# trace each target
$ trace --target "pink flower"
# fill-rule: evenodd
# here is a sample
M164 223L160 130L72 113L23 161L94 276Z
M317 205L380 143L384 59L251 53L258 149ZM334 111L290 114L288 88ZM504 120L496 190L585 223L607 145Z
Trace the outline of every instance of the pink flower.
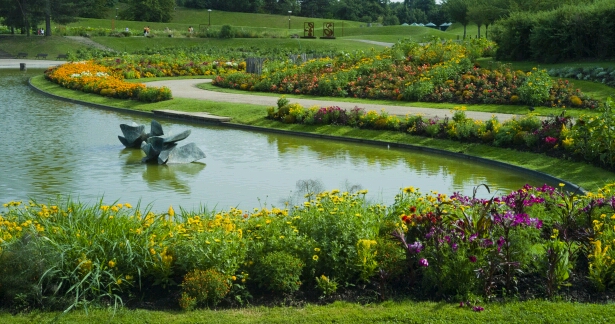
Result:
M548 136L545 138L545 142L550 145L555 145L557 143L558 139L553 137Z
M428 267L429 264L428 263L427 259L423 258L419 260L419 265L423 267Z
M475 263L477 261L477 257L473 255L472 255L467 258L471 261L469 262Z
M480 312L484 310L484 308L480 306L475 306L471 309L473 309L473 311L478 312Z

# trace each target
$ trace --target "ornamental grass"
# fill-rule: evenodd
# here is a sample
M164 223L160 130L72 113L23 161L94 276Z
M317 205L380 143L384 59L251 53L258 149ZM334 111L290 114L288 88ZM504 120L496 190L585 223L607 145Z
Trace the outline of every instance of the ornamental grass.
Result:
M33 201L5 203L0 215L0 296L3 306L18 311L35 309L69 309L77 307L150 303L163 299L167 307L190 309L201 306L232 306L263 299L273 301L288 298L312 298L343 299L354 293L377 300L385 300L395 296L435 300L486 301L512 297L524 299L561 296L572 299L591 295L581 301L606 299L615 289L615 198L611 184L594 193L574 193L547 186L535 187L527 185L509 194L483 199L458 194L424 193L413 187L402 188L390 207L365 200L366 189L356 192L329 191L317 193L308 192L303 203L282 208L262 207L251 210L205 211L168 210L160 213L123 203L86 205L68 199L46 204ZM488 186L482 185L474 190L489 190Z

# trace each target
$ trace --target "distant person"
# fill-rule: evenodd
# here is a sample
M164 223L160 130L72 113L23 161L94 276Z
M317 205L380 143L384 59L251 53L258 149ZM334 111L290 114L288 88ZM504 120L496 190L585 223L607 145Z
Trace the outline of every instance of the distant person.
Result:
M41 35L44 36L45 35L45 31L42 27L41 29Z
M129 32L129 28L127 26L125 29L126 32Z
M188 30L190 35L191 34L193 33L193 27L191 26L189 26Z

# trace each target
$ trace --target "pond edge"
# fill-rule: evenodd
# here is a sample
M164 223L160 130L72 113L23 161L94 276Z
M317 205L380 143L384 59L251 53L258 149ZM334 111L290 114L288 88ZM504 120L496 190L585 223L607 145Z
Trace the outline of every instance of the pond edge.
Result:
M264 132L277 133L298 136L340 141L367 144L377 146L387 146L454 157L474 161L523 173L554 183L564 183L564 189L570 192L579 192L583 194L588 193L585 189L571 182L564 180L543 172L530 169L504 162L466 154L428 147L410 144L348 137L311 133L271 128L227 122L217 122L188 118L176 117L168 115L156 114L152 112L140 111L115 107L68 98L47 92L33 85L31 81L34 77L28 78L28 85L38 93L60 100L100 109L128 114L160 118L167 120L178 120L202 124L217 125L231 128Z

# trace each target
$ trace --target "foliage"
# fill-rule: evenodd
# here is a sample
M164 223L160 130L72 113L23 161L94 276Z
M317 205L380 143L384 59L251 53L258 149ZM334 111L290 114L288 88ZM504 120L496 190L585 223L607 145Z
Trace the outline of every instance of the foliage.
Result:
M274 293L292 293L296 291L301 287L302 283L300 279L303 268L305 265L302 261L286 252L281 251L277 251L266 254L262 260L257 261L254 267L254 280L263 288Z
M566 60L575 60L591 58L610 58L615 56L615 47L613 41L613 17L615 13L615 3L607 0L598 0L583 5L569 4L550 11L526 12L514 12L508 18L501 20L493 34L493 38L499 44L498 59L513 60L524 60L531 59L541 62L558 62Z
M73 307L112 303L119 308L124 302L143 297L154 288L162 292L181 294L180 305L186 309L246 298L256 291L273 297L316 288L324 296L331 296L340 288L376 283L381 296L388 291L435 299L465 300L503 296L529 289L533 295L558 296L561 287L591 282L597 291L611 292L615 287L614 276L615 200L611 184L598 192L578 195L547 186L526 186L516 191L489 199L435 193L423 194L413 187L403 188L391 206L369 203L364 198L365 191L351 193L334 190L317 194L290 209L264 208L248 212L235 209L222 212L175 212L172 208L160 214L123 204L87 206L72 202L50 204L9 202L0 216L0 264L2 297L15 309ZM540 287L535 287L535 277L543 281ZM529 279L533 284L529 286L519 283Z
M235 33L231 26L229 25L223 25L219 33L219 38L228 39L226 38L231 38L235 37Z
M552 68L547 71L550 76L562 78L568 78L580 80L585 80L605 84L611 87L615 87L615 69L611 67L603 68L605 67L599 67L574 67Z
M533 74L514 71L505 65L493 70L473 66L472 61L479 57L493 54L496 44L483 39L469 41L459 44L448 41L435 40L422 46L404 41L398 43L391 49L386 49L379 53L364 53L346 54L300 62L271 60L264 63L263 74L233 73L218 76L213 80L213 84L223 87L253 91L378 99L439 102L503 104L526 104L563 107L575 96L582 101L574 100L582 107L589 108L597 106L597 102L580 93L574 93L570 84L563 82L554 82L542 71L537 71Z
M134 20L150 22L167 22L171 21L173 12L176 4L174 0L131 0L127 1L128 7L120 13L120 18L127 20Z
M323 296L328 296L333 294L337 291L338 287L338 285L336 281L324 275L319 276L321 277L315 277L316 283L316 287L320 292Z
M181 285L182 287L182 296L180 300L180 306L185 310L190 310L197 306L216 306L228 293L230 289L229 278L225 276L221 273L213 269L204 270L194 269L186 274Z

